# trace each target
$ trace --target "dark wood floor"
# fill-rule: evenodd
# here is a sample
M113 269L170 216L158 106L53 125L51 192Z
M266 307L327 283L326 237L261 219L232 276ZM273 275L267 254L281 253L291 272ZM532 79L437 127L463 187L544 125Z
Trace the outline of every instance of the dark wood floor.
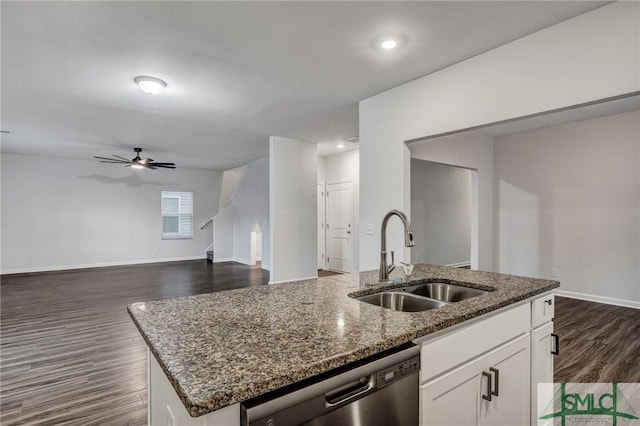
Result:
M339 275L341 274L340 272L336 272L327 270L323 270L319 269L318 272L318 277L323 277Z
M0 362L0 425L146 425L146 347L125 310L128 303L267 284L269 274L259 268L232 263L207 264L205 260L8 276L2 277L1 287ZM562 347L560 356L556 358L556 382L640 382L640 311L564 298L556 298L556 331L561 337Z
M555 382L604 383L616 382L621 383L640 383L640 310L572 299L557 297L556 301L554 325L556 332L560 337L561 348L560 353L554 360Z
M203 260L32 274L3 276L1 281L0 360L0 422L3 426L16 425L146 425L146 347L126 311L126 305L135 302L261 285L268 283L268 271L231 262L212 265Z

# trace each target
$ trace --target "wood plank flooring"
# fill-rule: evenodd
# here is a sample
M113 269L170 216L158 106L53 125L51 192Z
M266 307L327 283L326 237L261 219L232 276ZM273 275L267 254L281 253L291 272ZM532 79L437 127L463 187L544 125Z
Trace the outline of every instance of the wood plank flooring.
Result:
M146 425L147 380L146 375L146 346L126 311L126 305L135 302L261 285L268 283L268 271L231 262L210 264L203 260L118 267L4 276L1 283L0 358L0 425Z
M554 361L555 382L604 383L616 382L621 383L640 383L640 310L572 299L556 297L555 316L554 323L555 331L560 337L561 351Z
M126 305L133 302L189 295L266 284L269 274L259 268L232 263L207 264L205 260L5 276L1 281L0 364L0 425L146 425L146 347L125 310ZM556 381L573 382L640 382L640 310L612 306L557 297L556 310L556 331L561 337L561 355L555 359Z
M323 270L319 269L317 273L318 275L318 277L325 277L339 275L342 273L338 272L326 270Z

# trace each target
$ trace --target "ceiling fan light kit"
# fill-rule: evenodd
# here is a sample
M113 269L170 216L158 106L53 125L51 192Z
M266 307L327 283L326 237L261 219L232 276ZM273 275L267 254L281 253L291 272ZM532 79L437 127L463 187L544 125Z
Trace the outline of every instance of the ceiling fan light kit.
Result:
M137 169L142 169L146 168L154 170L160 168L175 169L176 167L174 163L162 162L154 162L154 160L150 158L143 159L139 156L142 150L141 148L133 148L136 155L133 159L129 160L123 157L114 154L112 158L96 156L93 158L99 159L101 163L122 164L126 167L131 167Z

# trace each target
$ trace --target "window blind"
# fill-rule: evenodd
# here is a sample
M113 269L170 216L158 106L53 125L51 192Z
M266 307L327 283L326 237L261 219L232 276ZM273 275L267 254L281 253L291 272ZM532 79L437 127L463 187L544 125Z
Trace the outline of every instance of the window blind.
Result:
M162 239L185 239L192 238L193 234L193 192L162 191L161 196L162 234Z

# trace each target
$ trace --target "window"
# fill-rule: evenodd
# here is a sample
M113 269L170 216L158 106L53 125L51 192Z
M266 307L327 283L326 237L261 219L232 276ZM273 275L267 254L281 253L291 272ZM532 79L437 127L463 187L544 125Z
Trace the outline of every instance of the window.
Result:
M188 239L192 238L193 232L193 192L188 192L162 191L161 196L162 234L162 239Z

